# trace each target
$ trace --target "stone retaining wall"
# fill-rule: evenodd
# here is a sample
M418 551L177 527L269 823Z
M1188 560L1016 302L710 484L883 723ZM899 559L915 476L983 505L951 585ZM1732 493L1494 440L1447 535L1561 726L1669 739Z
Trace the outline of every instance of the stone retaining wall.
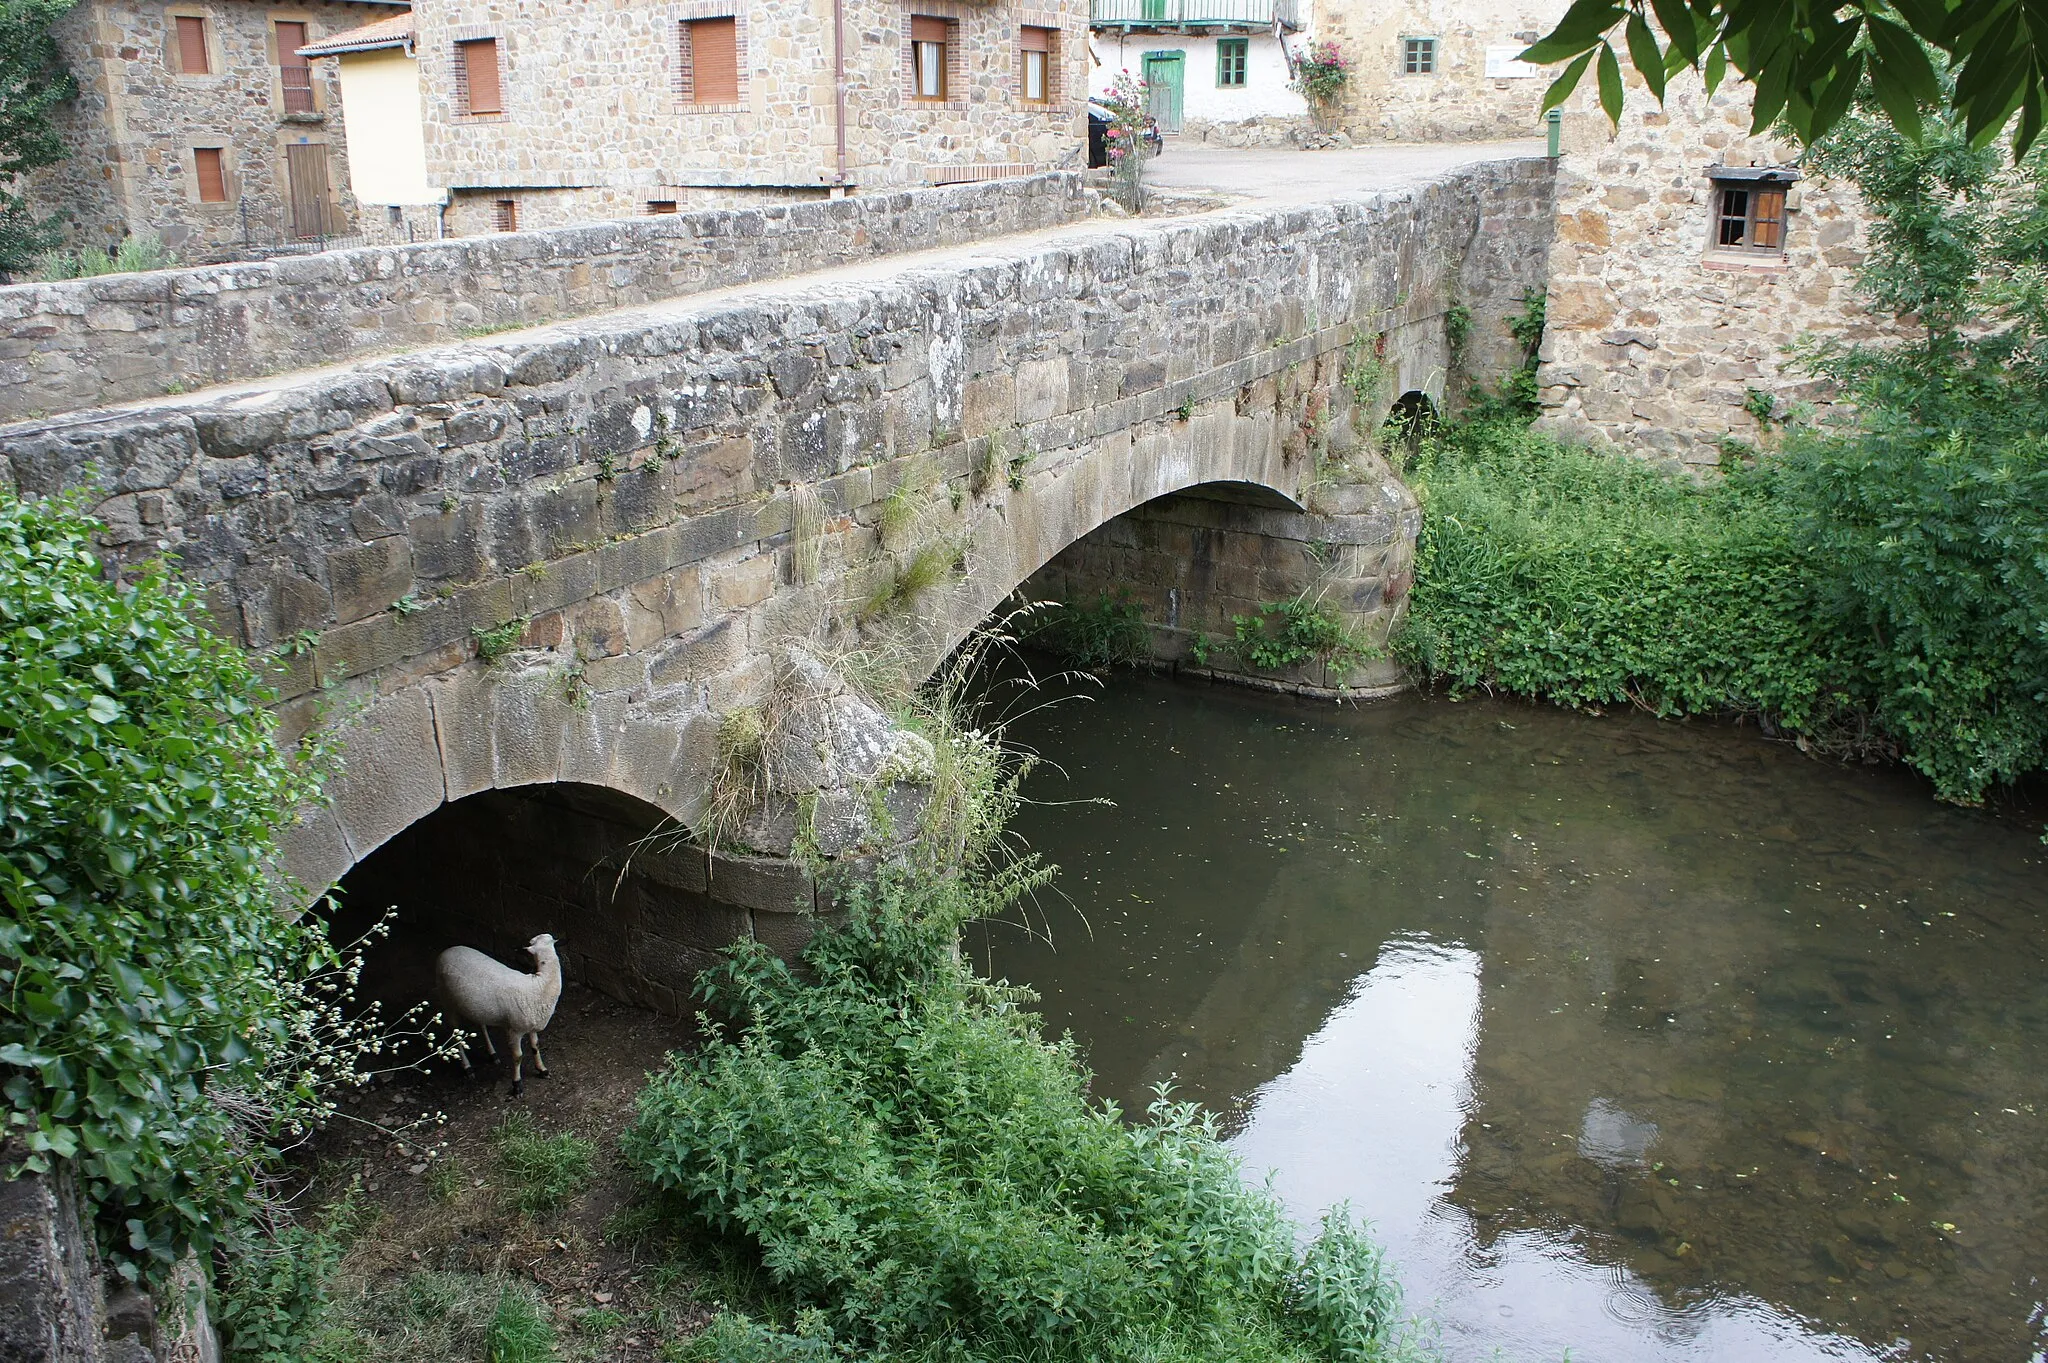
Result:
M908 251L948 246L1066 223L1090 216L1094 200L1075 173L1063 173L911 192L695 212L567 228L352 250L200 268L0 287L0 421L50 415L417 346L449 342L471 333L631 306Z

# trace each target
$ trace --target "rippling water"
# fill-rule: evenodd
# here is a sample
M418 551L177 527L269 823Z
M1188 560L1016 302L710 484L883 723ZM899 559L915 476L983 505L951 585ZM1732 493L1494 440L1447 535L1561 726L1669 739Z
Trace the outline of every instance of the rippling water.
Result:
M1064 870L1027 930L996 925L975 946L996 972L1040 988L1048 1021L1084 1042L1102 1094L1139 1106L1162 1079L1225 1115L1234 1146L1303 1220L1342 1200L1375 1223L1418 1310L1438 1320L1450 1359L1604 1360L2043 1359L2048 1341L2048 1013L2042 943L2047 853L2030 825L1941 806L1899 774L1832 768L1742 732L1499 704L1403 700L1347 709L1130 677L1088 700L1033 711L1011 733L1044 757L1020 831Z

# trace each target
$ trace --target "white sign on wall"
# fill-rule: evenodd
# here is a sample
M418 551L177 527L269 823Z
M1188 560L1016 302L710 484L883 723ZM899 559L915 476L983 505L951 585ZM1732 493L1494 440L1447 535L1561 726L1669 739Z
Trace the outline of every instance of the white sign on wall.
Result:
M1518 54L1525 49L1522 45L1487 47L1485 54L1485 74L1487 78L1532 78L1548 74L1543 67L1517 60Z

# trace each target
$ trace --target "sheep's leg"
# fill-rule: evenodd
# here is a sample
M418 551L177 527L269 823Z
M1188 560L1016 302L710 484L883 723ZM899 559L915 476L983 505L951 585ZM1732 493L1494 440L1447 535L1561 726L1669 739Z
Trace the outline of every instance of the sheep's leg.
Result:
M494 1060L498 1054L491 1038L489 1026L480 1025L479 1029L485 1042L488 1053Z
M508 1029L508 1037L512 1054L513 1076L512 1095L517 1096L523 1095L522 1052L523 1034L515 1029Z
M538 1031L529 1033L536 1070L537 1077L543 1078L548 1077L548 1071L543 1058Z

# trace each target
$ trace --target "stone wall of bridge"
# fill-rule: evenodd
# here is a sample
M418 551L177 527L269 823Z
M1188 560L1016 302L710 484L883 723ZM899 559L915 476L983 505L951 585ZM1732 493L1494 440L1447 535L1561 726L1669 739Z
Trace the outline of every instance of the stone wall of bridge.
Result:
M5 477L24 494L90 487L116 563L167 553L204 586L218 626L264 656L279 686L285 733L332 730L343 760L327 800L287 836L290 868L310 893L442 806L485 791L573 782L630 797L689 829L702 819L725 715L766 699L788 657L870 650L928 669L1055 554L1103 525L1162 497L1222 483L1283 508L1310 508L1331 482L1332 462L1315 436L1335 416L1369 430L1396 392L1442 392L1448 358L1442 315L1454 298L1474 309L1468 361L1480 375L1524 289L1539 283L1550 230L1551 166L1528 160L1471 166L1395 195L1118 225L873 279L775 285L646 314L618 313L371 362L250 393L205 394L0 428ZM791 830L768 821L706 874L714 900L749 913L787 912L812 891L784 859ZM820 823L825 855L857 853L873 838L849 793L892 769L887 735L868 734L783 793L847 815ZM1391 542L1358 586L1393 610L1402 545ZM1338 478L1365 499L1401 496L1368 464ZM827 727L858 735L873 715L849 697ZM1375 356L1378 383L1347 383L1362 349Z
M418 346L449 343L475 333L632 306L918 250L944 247L1076 221L1095 211L1078 174L1063 173L922 191L689 212L520 233L501 233L175 270L0 286L0 420L42 417Z

